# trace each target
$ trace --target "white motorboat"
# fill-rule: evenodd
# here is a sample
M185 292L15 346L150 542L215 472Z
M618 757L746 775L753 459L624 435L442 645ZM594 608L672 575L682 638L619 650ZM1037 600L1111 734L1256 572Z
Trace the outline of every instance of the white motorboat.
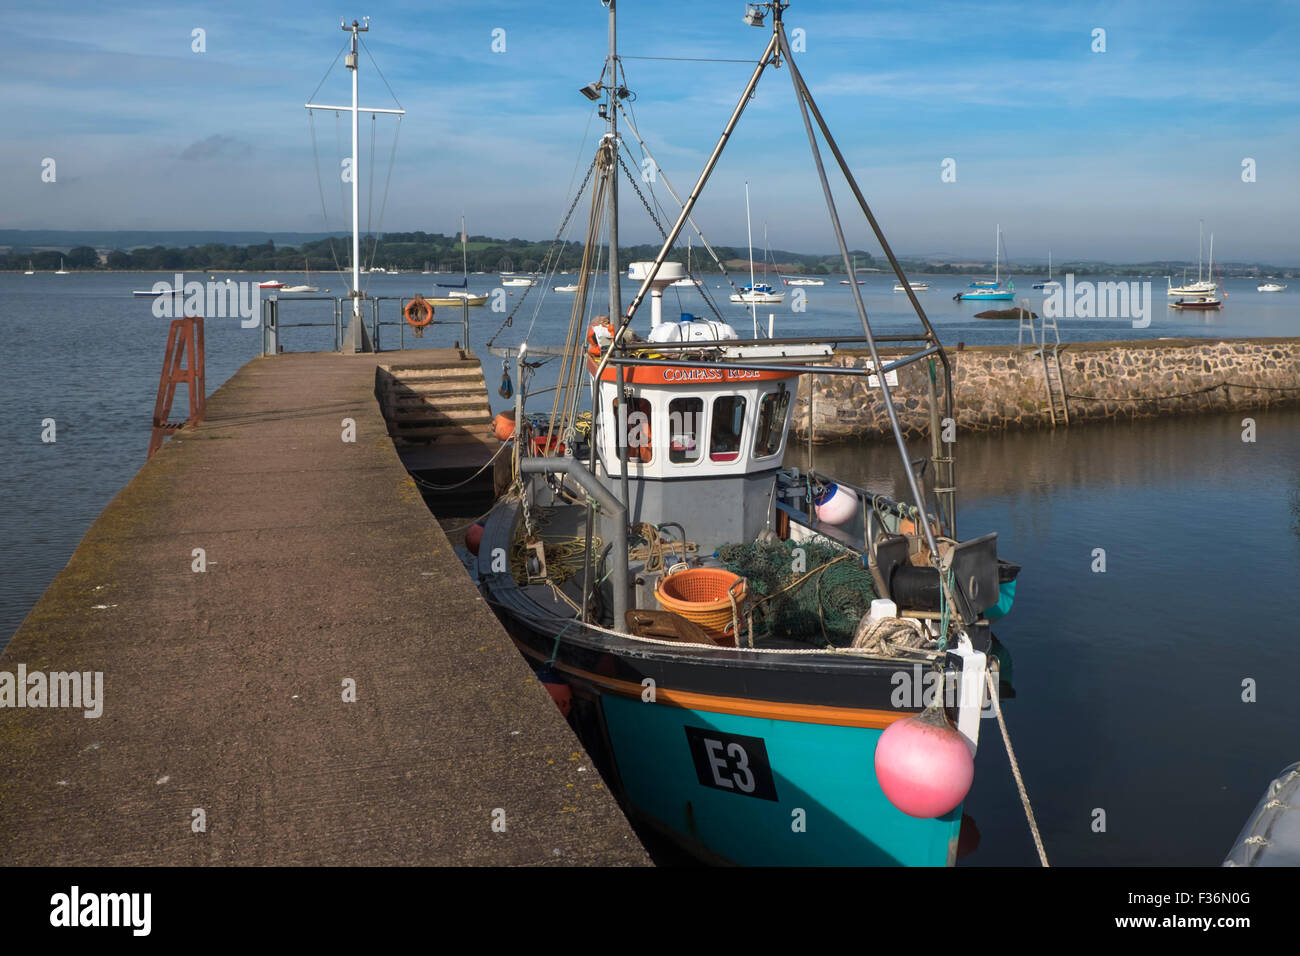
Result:
M825 281L820 279L800 278L788 279L782 278L783 283L788 286L823 286Z
M554 291L558 293L575 293L578 289L578 284L568 284L566 285L558 286L554 287Z
M1258 292L1279 293L1285 291L1288 285L1270 282L1262 284L1257 287Z
M753 305L762 304L782 304L785 292L777 292L768 284L757 284L744 286L739 293L733 293L729 299L734 303L749 304Z
M929 286L927 282L910 280L907 282L913 292L918 292L929 291ZM902 292L907 291L901 282L895 282L893 292Z
M529 277L505 274L502 274L502 285L506 287L530 287L535 285L535 279Z

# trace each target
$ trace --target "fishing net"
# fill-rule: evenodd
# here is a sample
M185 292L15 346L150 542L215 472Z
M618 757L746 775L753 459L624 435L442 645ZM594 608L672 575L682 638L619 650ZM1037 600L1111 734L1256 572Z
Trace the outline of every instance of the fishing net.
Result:
M830 544L813 541L723 545L717 553L729 570L748 579L755 633L802 641L819 646L828 644L841 647L850 645L860 621L876 597L872 579L859 556Z

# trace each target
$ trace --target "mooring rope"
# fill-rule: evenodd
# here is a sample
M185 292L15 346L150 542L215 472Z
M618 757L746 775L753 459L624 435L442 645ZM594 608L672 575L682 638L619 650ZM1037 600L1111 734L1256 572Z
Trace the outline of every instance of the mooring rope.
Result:
M986 681L1012 771L1041 864L1045 869L1050 866L1018 763L1001 708L997 690L991 670L986 670Z

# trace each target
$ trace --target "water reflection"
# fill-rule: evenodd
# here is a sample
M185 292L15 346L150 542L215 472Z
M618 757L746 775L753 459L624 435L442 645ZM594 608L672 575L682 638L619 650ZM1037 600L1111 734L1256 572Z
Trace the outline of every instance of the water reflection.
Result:
M1259 409L1253 412L981 437L961 436L957 444L959 523L963 538L997 529L1001 554L1023 565L1015 609L996 629L1015 657L1017 698L1005 708L1020 762L1053 863L1217 865L1271 777L1300 754L1294 734L1300 708L1285 675L1293 673L1294 605L1300 565L1300 410ZM962 863L1034 865L1035 856L996 728L985 727L977 763L977 783L965 809L980 820L981 846ZM815 467L887 494L904 492L896 449L880 444L814 448ZM1254 703L1242 701L1242 682L1250 678L1261 688ZM1243 417L1257 420L1257 441L1242 442ZM807 447L793 447L787 462L806 467ZM1106 812L1106 832L1092 830L1098 809ZM1105 572L1094 571L1098 550L1105 554Z

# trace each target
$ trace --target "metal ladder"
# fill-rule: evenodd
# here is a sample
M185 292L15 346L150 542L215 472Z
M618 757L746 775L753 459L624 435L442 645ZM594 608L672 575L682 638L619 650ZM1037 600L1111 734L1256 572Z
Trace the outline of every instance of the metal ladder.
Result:
M1056 427L1058 418L1057 397L1059 392L1060 416L1066 427L1070 424L1067 397L1059 353L1061 345L1057 321L1054 317L1048 318L1045 308L1042 316L1038 344L1034 340L1033 315L1028 298L1024 298L1020 317L1022 332L1028 315L1028 324L1032 343L1037 345L1030 354L1042 358L1047 399L1052 427ZM1052 333L1053 339L1050 343L1047 337L1049 329Z

